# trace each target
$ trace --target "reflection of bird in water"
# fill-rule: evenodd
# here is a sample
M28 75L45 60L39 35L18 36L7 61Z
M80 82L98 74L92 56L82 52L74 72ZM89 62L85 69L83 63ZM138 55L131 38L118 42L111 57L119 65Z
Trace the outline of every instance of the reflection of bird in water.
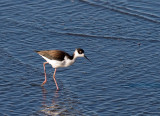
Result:
M52 115L50 116L56 116L60 114L66 110L64 109L58 109L60 108L54 105L50 105L52 106L47 106L43 109L40 111L46 115L50 115L48 116Z
M79 102L76 98L76 100L71 97L74 97L74 95L69 95L73 92L69 92L64 90L63 92L58 91L54 91L53 89L53 92L49 90L49 92L47 92L47 91L43 86L42 88L42 95L43 97L41 110L39 111L40 115L45 114L43 115L52 116L83 116L82 111L81 113L81 108L79 107L77 107L79 103Z
M73 55L74 56L71 56L67 53L63 51L57 50L50 50L40 51L36 51L39 55L43 57L47 62L45 62L43 63L45 76L45 79L41 86L43 86L47 81L45 66L45 64L49 63L50 64L51 64L54 69L55 67L54 75L53 73L53 78L55 82L57 89L58 91L59 89L58 84L57 84L55 76L56 72L56 69L60 67L67 67L73 64L75 61L77 57L84 57L90 61L84 54L84 50L79 48L77 49L76 49Z
M42 107L40 111L40 112L45 114L46 115L56 116L64 112L65 112L66 109L62 108L57 104L56 103L55 98L56 100L59 96L58 92L57 91L53 94L55 95L53 99L51 104L49 103L47 103L47 97L46 99L47 95L46 97L47 93L47 91L43 86L42 88L43 98Z

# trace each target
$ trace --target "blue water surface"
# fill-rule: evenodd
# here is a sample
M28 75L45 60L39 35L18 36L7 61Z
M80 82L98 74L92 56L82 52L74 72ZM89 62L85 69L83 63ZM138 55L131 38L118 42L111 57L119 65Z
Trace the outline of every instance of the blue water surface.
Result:
M99 116L159 116L160 114L160 29L160 5L159 0L149 1L151 0L143 0L139 1L135 0L130 1L126 0L98 0L81 0L77 1L73 0L39 0L29 1L3 0L0 3L0 115L24 116L28 115L33 116ZM56 91L56 87L52 78L54 70L50 65L46 65L47 75L48 82L42 87L40 86L44 80L43 63L45 60L33 51L36 50L41 50L56 49L63 50L73 55L75 48L83 48L87 57L93 62L91 63L83 58L78 58L75 64L66 68L58 68L56 76L60 91Z

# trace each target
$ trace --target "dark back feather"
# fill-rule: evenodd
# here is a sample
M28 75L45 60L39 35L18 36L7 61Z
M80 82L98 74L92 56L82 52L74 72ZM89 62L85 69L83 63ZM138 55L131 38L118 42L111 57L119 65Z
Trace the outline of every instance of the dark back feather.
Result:
M65 56L66 56L70 59L73 59L73 56L71 56L67 53L63 51L57 50L46 50L44 51L34 51L36 52L40 55L41 55L51 60L54 60L63 61Z

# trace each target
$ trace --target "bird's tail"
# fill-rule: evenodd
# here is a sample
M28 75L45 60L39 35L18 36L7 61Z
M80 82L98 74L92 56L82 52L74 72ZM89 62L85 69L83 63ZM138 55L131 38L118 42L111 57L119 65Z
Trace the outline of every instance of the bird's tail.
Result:
M38 53L39 52L41 51L34 50L34 52Z

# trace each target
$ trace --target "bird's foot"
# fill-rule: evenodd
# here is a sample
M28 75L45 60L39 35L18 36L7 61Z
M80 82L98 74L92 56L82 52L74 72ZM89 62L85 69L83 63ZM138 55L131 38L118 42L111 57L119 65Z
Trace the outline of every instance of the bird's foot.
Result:
M44 81L41 85L42 86L48 81Z

